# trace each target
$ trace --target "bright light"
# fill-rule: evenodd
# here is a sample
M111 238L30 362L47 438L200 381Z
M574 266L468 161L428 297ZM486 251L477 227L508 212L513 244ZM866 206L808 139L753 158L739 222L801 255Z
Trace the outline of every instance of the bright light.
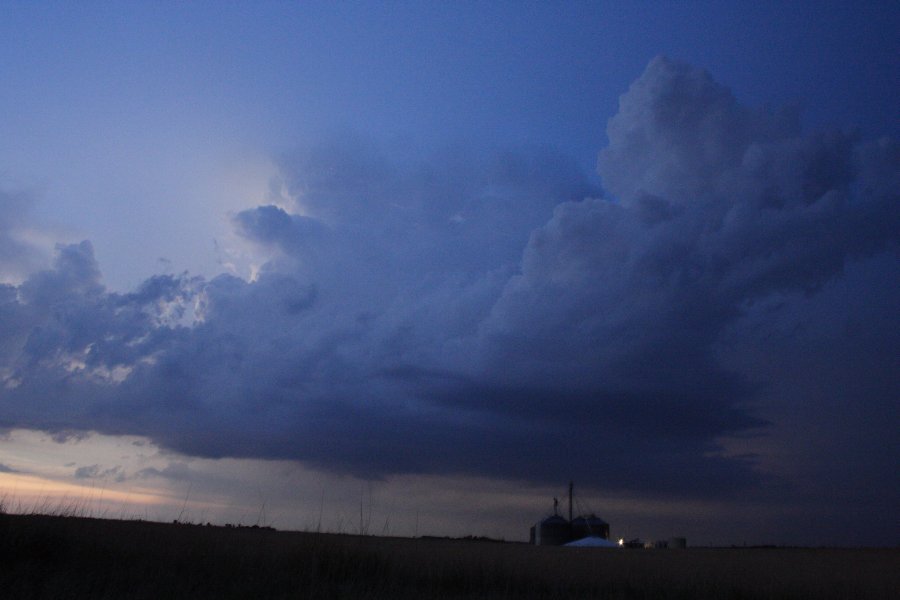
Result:
M618 541L618 545L621 547L624 546L624 539L622 538L621 537Z

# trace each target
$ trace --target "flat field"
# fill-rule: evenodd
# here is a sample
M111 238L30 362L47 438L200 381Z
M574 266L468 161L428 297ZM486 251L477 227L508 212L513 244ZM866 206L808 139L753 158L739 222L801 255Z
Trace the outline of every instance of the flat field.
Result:
M114 598L118 599L197 598L525 598L671 598L774 599L899 598L900 594L900 549L750 549L611 550L535 547L524 544L457 540L392 538L289 532L252 528L230 528L82 518L0 514L0 595L4 598Z

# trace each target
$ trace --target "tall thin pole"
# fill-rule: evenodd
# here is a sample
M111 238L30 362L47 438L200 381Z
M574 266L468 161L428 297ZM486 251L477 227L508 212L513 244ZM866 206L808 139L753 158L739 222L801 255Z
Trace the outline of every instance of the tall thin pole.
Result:
M573 519L573 489L574 485L572 481L570 481L569 488L569 521L571 522Z

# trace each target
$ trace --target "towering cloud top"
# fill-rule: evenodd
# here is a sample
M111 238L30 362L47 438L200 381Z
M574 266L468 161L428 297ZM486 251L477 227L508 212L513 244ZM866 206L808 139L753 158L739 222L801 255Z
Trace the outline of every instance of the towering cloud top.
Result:
M235 216L237 232L273 256L253 282L226 275L207 281L180 275L152 277L131 295L105 291L89 243L61 247L54 268L0 289L2 407L0 425L142 434L188 455L291 458L328 469L375 477L395 473L469 473L543 481L577 469L584 482L653 492L727 494L753 485L762 477L752 457L725 456L720 443L724 437L767 430L766 413L754 404L766 383L746 378L739 355L723 362L722 339L744 332L748 319L791 320L777 303L813 297L851 263L896 254L900 223L900 150L892 139L866 143L841 132L802 134L795 115L748 110L704 71L658 57L622 97L598 165L608 197L591 187L569 160L546 152L512 153L482 160L451 150L415 165L395 165L370 145L345 139L313 147L282 161L282 176L291 197L285 206L260 206Z

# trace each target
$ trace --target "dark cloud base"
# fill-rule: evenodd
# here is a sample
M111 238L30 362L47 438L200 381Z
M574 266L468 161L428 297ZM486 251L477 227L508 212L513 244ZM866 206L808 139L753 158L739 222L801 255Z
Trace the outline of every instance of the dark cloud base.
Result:
M294 206L263 206L235 215L236 231L274 256L252 283L226 274L211 280L160 274L127 295L105 289L89 242L59 248L54 268L33 274L20 285L0 285L0 426L144 435L169 448L200 457L284 458L372 478L401 473L474 474L546 483L575 478L591 486L671 496L737 496L774 483L754 455L727 456L722 438L769 435L772 416L758 402L776 384L740 370L741 356L722 362L723 342L751 338L746 324L791 323L784 298L802 306L853 264L873 259L895 261L900 224L900 150L892 139L866 143L842 132L803 134L795 115L748 110L704 71L660 58L623 95L598 164L606 198L566 158L547 151L511 153L477 161L461 151L446 151L416 165L394 165L371 146L343 139L286 156L280 171ZM895 312L875 326L899 329ZM3 246L7 220L0 220L0 250Z

